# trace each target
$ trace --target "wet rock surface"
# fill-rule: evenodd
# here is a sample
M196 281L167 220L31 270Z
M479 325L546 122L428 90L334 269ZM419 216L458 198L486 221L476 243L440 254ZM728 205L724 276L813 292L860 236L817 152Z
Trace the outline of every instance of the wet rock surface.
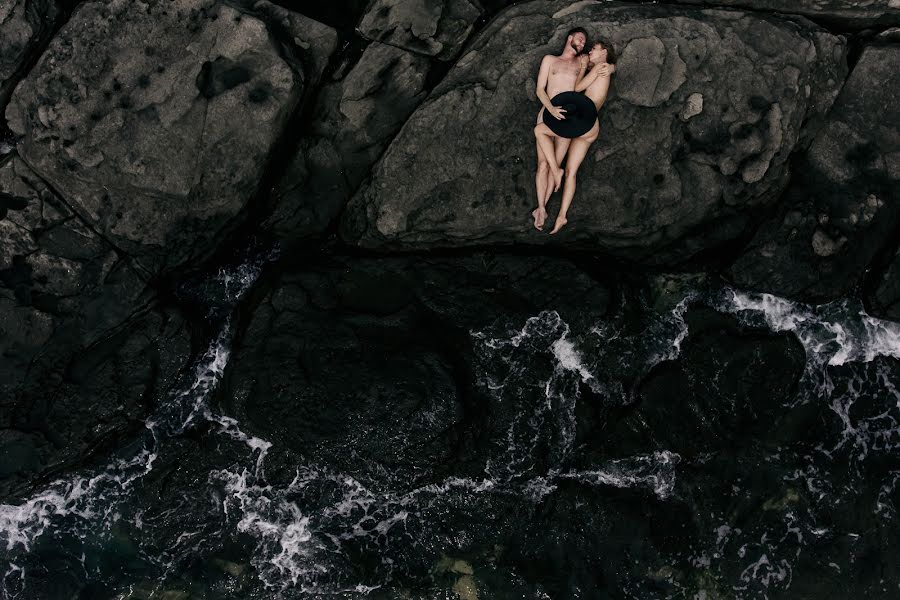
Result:
M846 73L843 42L809 24L788 22L753 13L685 10L672 7L577 3L567 8L527 2L504 11L472 43L467 52L409 120L374 169L370 185L359 192L348 207L342 222L342 238L365 247L413 248L483 244L556 244L617 254L656 264L672 263L738 235L747 227L749 213L777 199L787 178L787 156L829 109ZM534 204L534 144L529 132L538 106L533 97L534 68L544 53L557 53L567 29L579 24L612 41L620 56L609 99L602 112L601 137L590 151L582 170L569 227L555 238L523 227ZM636 163L654 165L636 172ZM558 206L551 200L551 221Z
M820 302L847 294L862 282L866 268L878 254L895 242L900 219L897 207L896 191L900 176L900 110L892 98L891 90L900 84L900 46L871 46L864 50L823 126L804 157L799 160L779 211L764 224L729 271L737 285Z
M481 16L482 8L478 0L371 0L358 26L358 31L368 39L396 46L410 51L445 60L454 58L471 32L475 21Z
M689 332L678 359L658 365L641 381L635 405L611 431L602 444L616 447L626 455L633 454L635 449L671 450L686 458L720 449L740 439L749 440L763 439L777 430L782 407L797 394L797 386L806 361L803 347L789 334L773 337L767 332L754 333L743 330L733 318L706 309L690 311L684 318Z
M0 493L4 494L54 469L75 461L141 426L149 405L186 361L191 347L186 325L177 312L158 309L133 265L86 225L14 154L0 165L0 233L4 241L0 255L0 407L4 466L0 478Z

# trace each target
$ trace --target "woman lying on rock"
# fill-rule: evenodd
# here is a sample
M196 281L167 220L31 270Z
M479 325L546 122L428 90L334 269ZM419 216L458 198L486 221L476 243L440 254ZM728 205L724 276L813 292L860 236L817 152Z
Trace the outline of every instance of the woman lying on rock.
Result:
M565 175L561 207L551 234L557 233L567 222L566 216L575 192L577 172L591 144L598 138L599 132L598 112L606 100L612 74L615 70L615 54L611 45L602 41L594 43L588 55L590 66L587 72L576 83L575 92L564 92L553 97L551 101L553 105L562 107L562 118L558 118L549 111L543 111L543 122L538 124L534 130L538 144L552 171L556 180ZM553 140L557 137L568 138L572 140L569 146L564 170L556 160Z

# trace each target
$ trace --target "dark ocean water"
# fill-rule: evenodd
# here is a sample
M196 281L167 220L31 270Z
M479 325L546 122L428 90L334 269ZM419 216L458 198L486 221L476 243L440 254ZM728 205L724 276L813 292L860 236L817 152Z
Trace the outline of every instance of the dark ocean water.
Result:
M897 518L900 495L900 325L869 317L855 300L813 307L729 288L684 288L674 300L657 306L627 303L586 330L575 330L551 309L521 322L501 321L470 333L476 387L492 406L483 459L474 464L446 465L447 474L422 485L362 457L352 474L308 460L252 433L221 410L216 396L228 363L234 330L231 313L264 267L259 260L221 273L209 283L219 300L210 317L218 331L172 393L160 400L141 435L99 464L57 480L19 502L0 506L0 599L17 598L358 598L895 598L900 596L900 551ZM414 414L419 429L440 428L450 407L433 397Z

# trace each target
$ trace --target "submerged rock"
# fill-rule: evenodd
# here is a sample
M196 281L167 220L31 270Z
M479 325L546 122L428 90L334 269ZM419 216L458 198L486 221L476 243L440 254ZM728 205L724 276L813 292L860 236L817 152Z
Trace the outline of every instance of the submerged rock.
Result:
M762 226L745 251L730 268L730 275L738 285L786 296L816 301L830 300L850 293L861 281L868 264L895 238L900 219L896 189L900 181L900 107L894 99L894 91L900 87L900 45L866 47L821 129L792 179L779 212Z
M684 316L688 334L676 359L660 363L640 382L637 402L633 409L598 445L615 448L626 456L646 449L668 450L687 458L727 446L752 445L776 431L783 406L794 399L805 362L805 351L790 333L749 332L743 329L734 317L723 315L710 309L692 309Z
M873 313L895 321L900 321L900 251L894 255L894 256L877 285L874 291L874 298L870 299L873 305Z
M225 231L240 221L254 195L272 149L303 90L302 78L281 55L279 45L262 20L214 0L182 0L175 3L153 0L143 5L124 2L88 2L80 4L26 79L18 85L6 113L11 130L20 137L19 154L96 232L135 258L149 273L177 266L207 256Z
M472 370L475 359L471 330L487 327L498 320L520 324L541 310L555 308L573 323L591 322L606 310L607 291L567 261L545 258L494 257L482 255L457 259L341 259L285 273L256 308L248 327L235 345L226 409L253 433L337 471L371 478L384 476L404 488L482 456L471 454L487 424L480 421L490 401L482 401ZM515 407L498 404L492 410L501 428L514 414Z
M0 453L9 459L0 475L0 496L44 473L84 457L89 452L113 442L142 419L148 406L185 362L190 351L190 336L179 314L157 308L145 292L145 283L128 260L87 226L16 156L11 156L0 167L0 306Z
M357 31L368 39L392 45L414 52L446 60L455 56L471 32L475 22L483 12L478 0L372 0L358 26Z
M334 220L385 148L426 94L425 85L430 63L427 59L388 45L373 42L366 49L357 63L342 80L322 86L318 94L312 120L286 173L275 188L275 209L263 226L272 229L281 239L297 239L321 232Z
M497 16L403 128L373 172L371 183L355 195L343 216L342 238L365 247L399 248L547 242L612 253L655 264L673 263L742 234L754 209L777 200L786 180L788 155L829 108L846 73L843 41L805 22L731 11L686 9L668 6L577 2L567 7L531 2L515 6ZM538 108L533 89L541 55L559 52L566 31L578 24L611 41L620 55L610 97L601 115L601 134L582 166L569 225L560 236L550 237L531 228L529 211L534 207L535 146L531 131ZM551 224L558 205L551 199Z

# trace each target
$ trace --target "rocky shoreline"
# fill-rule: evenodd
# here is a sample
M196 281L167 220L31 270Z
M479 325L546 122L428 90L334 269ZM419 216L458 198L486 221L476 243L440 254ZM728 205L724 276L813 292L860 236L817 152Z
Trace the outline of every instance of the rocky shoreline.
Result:
M0 498L13 502L56 476L105 454L141 430L146 415L203 350L208 299L186 300L185 290L216 272L243 247L281 248L282 259L243 304L235 353L221 401L227 412L301 453L353 470L342 454L350 431L411 481L479 446L477 393L470 389L473 365L462 338L504 316L524 319L549 309L584 327L604 314L620 289L641 286L661 273L677 273L804 302L859 298L870 315L900 321L900 103L900 4L895 0L801 0L786 14L774 0L606 2L463 0L346 0L338 8L267 0L12 0L0 7L0 307ZM567 230L552 238L529 224L534 198L534 79L540 55L557 52L566 31L577 24L612 41L621 57L597 141L585 162ZM301 389L316 397L302 412L290 401ZM342 398L347 422L333 422L332 398ZM398 412L412 417L424 410L437 421L397 421ZM296 434L312 421L316 439ZM422 336L420 322L445 337ZM445 398L429 410L420 403Z

